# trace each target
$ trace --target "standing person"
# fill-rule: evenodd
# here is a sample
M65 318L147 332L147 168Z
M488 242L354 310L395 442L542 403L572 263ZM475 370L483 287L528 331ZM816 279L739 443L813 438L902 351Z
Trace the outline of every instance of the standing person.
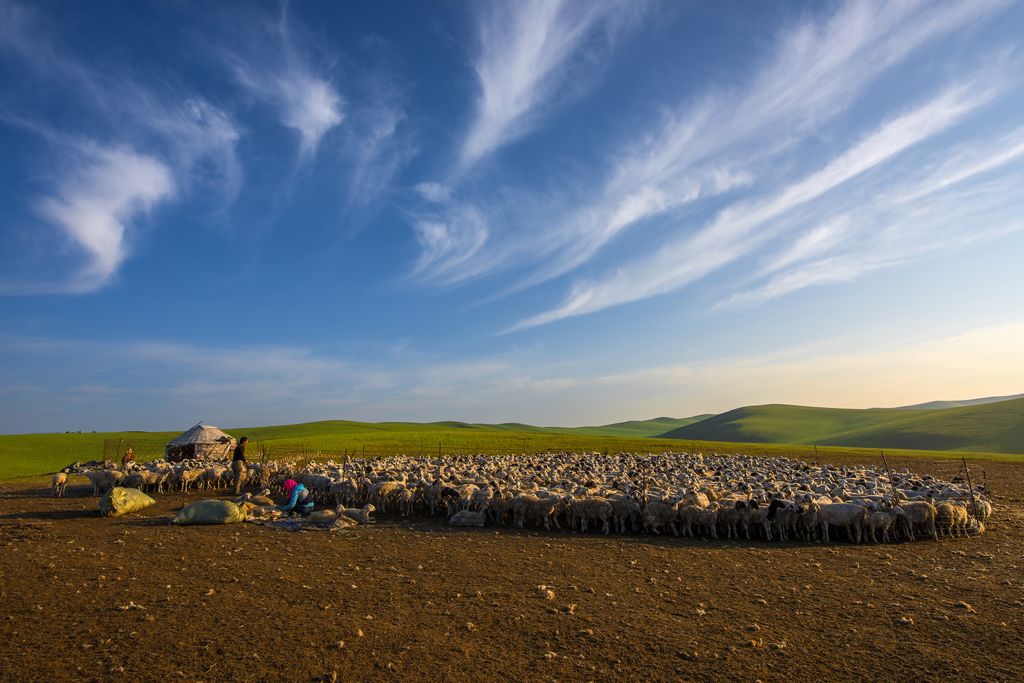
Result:
M135 461L134 453L132 447L129 446L124 454L121 459L121 468L126 471Z
M242 436L239 440L234 450L232 461L232 466L234 486L234 493L236 496L241 494L241 487L244 481L246 475L247 463L245 455L245 448L249 438Z

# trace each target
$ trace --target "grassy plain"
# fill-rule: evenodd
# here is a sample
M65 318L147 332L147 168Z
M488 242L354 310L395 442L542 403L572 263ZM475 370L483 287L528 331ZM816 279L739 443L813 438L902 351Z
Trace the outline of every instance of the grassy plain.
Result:
M487 454L563 451L655 452L682 451L723 452L793 457L813 461L816 456L853 457L869 460L878 458L878 450L873 448L836 447L784 444L743 443L690 439L639 438L544 431L536 427L524 429L508 425L476 425L464 423L366 423L346 421L326 421L291 425L227 429L234 436L248 435L252 443L249 452L250 459L258 458L261 445L269 458L337 458L345 455L370 457L394 454L420 455ZM75 460L84 461L112 457L118 444L131 444L141 461L163 456L163 445L176 436L177 432L108 432L103 433L0 435L0 481L52 472ZM972 453L886 449L887 454L936 459L958 458L963 454L972 459L1014 461L1024 460L1024 456L985 452Z

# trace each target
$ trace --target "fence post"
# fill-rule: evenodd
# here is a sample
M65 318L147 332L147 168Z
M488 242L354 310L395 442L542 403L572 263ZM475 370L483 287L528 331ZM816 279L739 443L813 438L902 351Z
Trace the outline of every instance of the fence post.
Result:
M894 505L899 505L899 498L895 488L895 485L891 470L890 469L885 458L883 451L880 451L881 456L889 479L891 488L893 493L893 501Z
M973 486L970 478L969 469L965 457L962 456L962 461L969 488L973 515L977 519L977 512L978 512L974 494Z

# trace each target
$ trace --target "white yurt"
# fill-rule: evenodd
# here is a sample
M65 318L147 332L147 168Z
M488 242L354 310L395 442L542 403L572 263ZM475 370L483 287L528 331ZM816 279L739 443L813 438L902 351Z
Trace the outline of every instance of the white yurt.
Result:
M226 459L230 457L236 444L236 439L212 425L197 424L176 438L166 444L165 459L174 462L192 458L213 459Z

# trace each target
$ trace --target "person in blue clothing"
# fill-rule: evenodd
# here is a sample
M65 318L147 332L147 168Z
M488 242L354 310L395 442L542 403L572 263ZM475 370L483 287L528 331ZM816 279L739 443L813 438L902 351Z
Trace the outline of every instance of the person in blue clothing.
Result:
M290 479L285 482L283 486L285 493L289 498L287 503L279 508L282 512L297 512L304 516L310 514L314 508L314 503L312 495L305 486L296 482L295 480Z

